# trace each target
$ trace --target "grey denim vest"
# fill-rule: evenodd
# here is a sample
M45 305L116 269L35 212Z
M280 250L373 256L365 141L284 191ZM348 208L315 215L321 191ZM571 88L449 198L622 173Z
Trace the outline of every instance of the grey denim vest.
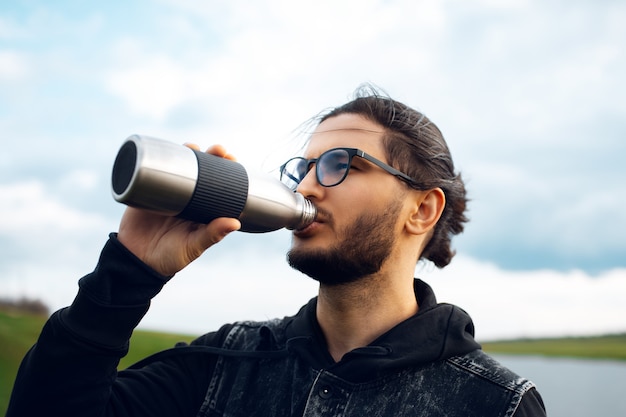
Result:
M221 355L218 360L198 417L227 416L231 417L278 416L297 416L316 417L320 416L371 417L425 416L469 417L512 416L519 405L523 395L535 385L531 382L516 375L479 350L440 361L403 367L357 384L338 377L328 370L314 369L289 348L290 341L284 339L284 323L279 320L263 323L239 323L232 328L221 347L230 351L254 351L262 343L260 334L270 331L278 346L286 348L283 355L253 356Z

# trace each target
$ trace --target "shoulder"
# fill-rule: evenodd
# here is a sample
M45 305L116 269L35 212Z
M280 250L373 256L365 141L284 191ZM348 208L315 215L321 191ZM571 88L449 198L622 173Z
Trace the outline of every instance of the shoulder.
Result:
M505 389L523 394L535 387L534 383L529 380L518 375L481 350L475 350L466 354L452 357L447 359L448 362L470 374L488 381Z
M240 321L224 325L217 331L205 334L193 341L191 345L208 346L224 349L243 350L285 350L288 338L298 337L303 338L302 334L310 332L310 319L315 313L316 298L313 298L294 315L262 321Z
M235 323L231 329L224 343L224 347L231 348L255 348L261 350L271 350L284 348L286 340L285 331L292 318L285 318L281 319L275 319L264 321L244 321Z
M480 380L484 390L489 390L489 385L492 390L507 393L510 401L506 415L523 417L538 417L546 415L545 408L543 401L533 382L520 376L479 349L466 354L449 358L446 361L468 375L469 378Z
M228 324L221 327L218 331L206 334L195 340L191 345L210 346L223 349L248 350L275 350L283 348L286 342L285 332L291 318L283 318L264 321L241 321Z

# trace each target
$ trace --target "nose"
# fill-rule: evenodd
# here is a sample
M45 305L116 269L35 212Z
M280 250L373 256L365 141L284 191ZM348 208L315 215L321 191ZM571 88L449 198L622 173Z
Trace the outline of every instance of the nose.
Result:
M320 198L323 191L323 187L319 184L316 178L316 166L314 165L307 173L297 187L295 190L307 198Z

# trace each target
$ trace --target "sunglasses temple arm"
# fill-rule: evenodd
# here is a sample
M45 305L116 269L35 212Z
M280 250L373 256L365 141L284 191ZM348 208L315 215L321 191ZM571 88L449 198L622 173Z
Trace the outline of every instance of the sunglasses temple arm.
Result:
M283 173L283 175L285 175L290 179L297 184L300 184L301 180L299 180L295 177L289 173Z

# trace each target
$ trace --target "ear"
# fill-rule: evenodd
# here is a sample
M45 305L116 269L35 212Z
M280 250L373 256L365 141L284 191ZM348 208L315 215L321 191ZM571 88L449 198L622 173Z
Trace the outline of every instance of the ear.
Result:
M420 235L430 232L434 227L440 218L445 206L445 194L440 188L436 188L425 191L416 191L410 214L405 224L407 231L413 234Z

